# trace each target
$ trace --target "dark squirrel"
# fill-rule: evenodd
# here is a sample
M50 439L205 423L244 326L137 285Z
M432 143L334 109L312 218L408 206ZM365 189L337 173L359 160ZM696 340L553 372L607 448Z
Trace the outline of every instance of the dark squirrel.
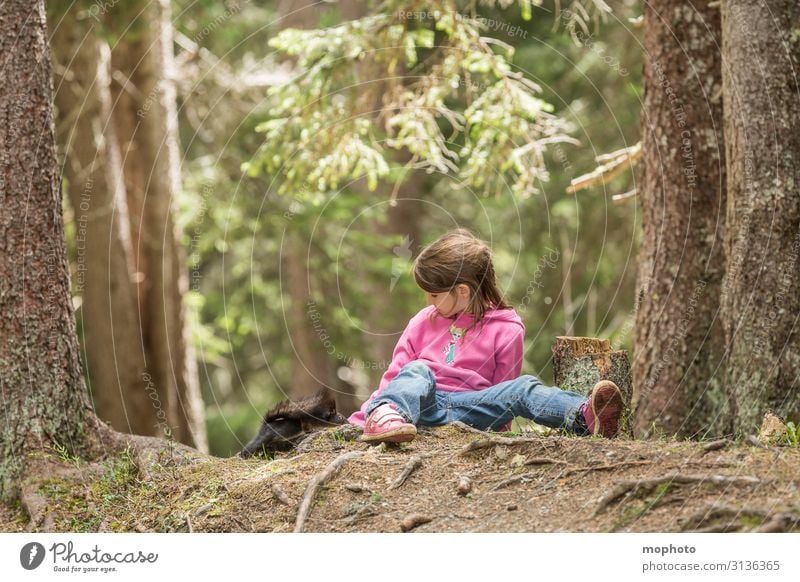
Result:
M251 457L264 449L278 448L294 444L294 439L302 434L317 429L343 424L348 421L337 412L334 398L330 390L324 387L315 394L298 400L285 400L266 413L261 427L256 437L251 440L238 455L243 458Z

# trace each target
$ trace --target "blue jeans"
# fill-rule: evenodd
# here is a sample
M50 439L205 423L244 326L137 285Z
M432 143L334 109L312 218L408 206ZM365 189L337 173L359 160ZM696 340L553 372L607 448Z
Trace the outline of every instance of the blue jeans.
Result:
M383 391L366 409L366 417L379 405L387 403L394 404L401 415L408 421L416 425L439 426L458 421L482 430L496 430L504 426L516 416L524 417L544 426L555 428L566 428L582 436L588 435L588 431L578 414L580 407L587 401L587 397L574 392L546 386L536 376L526 375L477 391L451 392L437 391L433 373L425 363L419 360L414 360L405 365Z

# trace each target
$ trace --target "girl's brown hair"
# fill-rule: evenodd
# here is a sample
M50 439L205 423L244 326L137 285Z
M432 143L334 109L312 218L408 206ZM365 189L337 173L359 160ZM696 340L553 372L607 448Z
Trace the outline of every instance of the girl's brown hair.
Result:
M482 322L485 312L493 308L502 309L510 309L497 286L490 248L486 242L478 238L466 228L458 228L445 234L423 249L414 261L413 268L414 277L418 286L428 293L453 293L457 285L466 284L471 291L469 304L466 311L473 315L474 321L467 330ZM437 314L435 309L431 314L432 320Z

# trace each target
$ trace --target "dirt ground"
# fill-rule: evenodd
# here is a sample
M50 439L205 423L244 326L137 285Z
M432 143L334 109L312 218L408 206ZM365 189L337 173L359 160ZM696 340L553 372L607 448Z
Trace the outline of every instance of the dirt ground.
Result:
M182 465L165 455L144 471L132 454L88 466L77 460L61 459L72 475L47 478L36 486L47 503L33 524L20 506L1 506L0 527L2 531L96 531L291 532L297 528L313 532L672 532L684 531L800 531L800 450L797 446L764 448L728 441L713 444L681 441L585 438L558 435L508 436L473 432L453 425L427 431L407 445L371 446L329 431L302 445L299 451L280 453L272 459L198 459ZM322 480L323 473L337 458L342 466ZM322 485L303 503L305 493L319 480ZM414 467L404 481L399 477L409 468ZM298 526L298 515L305 516L302 527Z

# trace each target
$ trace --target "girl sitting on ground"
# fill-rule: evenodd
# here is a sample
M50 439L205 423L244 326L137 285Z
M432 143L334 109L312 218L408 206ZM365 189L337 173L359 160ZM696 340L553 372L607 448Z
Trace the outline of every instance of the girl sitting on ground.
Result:
M364 427L362 440L370 442L406 442L415 438L418 426L438 426L459 421L481 430L507 430L516 415L553 428L566 428L578 435L598 435L610 438L617 434L623 398L615 383L603 380L594 385L588 398L580 394L545 385L534 375L521 375L525 327L515 310L505 303L498 289L490 250L487 244L465 229L460 228L446 234L422 250L412 266L416 282L426 295L427 305L412 318L397 343L391 363L378 388L348 421Z

